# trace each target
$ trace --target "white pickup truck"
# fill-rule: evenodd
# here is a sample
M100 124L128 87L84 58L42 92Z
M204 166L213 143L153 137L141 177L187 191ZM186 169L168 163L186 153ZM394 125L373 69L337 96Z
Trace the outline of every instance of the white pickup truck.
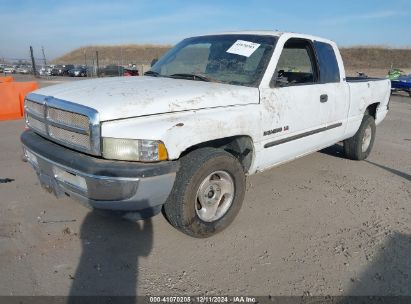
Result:
M241 207L246 187L245 177L343 141L346 157L359 161L369 156L375 137L376 127L387 114L390 95L390 81L386 79L356 78L346 77L341 56L335 43L325 39L302 34L268 31L246 31L194 37L183 40L168 52L142 77L123 77L86 80L56 85L38 90L27 96L25 103L27 129L21 136L26 159L34 167L43 186L58 195L66 195L85 202L95 208L157 214L163 208L169 222L184 233L196 237L207 237L219 232L231 223Z

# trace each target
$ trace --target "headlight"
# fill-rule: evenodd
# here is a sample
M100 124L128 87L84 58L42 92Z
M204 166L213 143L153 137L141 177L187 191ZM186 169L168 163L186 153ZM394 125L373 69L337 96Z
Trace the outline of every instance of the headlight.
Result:
M151 140L123 139L113 138L103 138L103 151L102 153L104 158L109 159L123 160L136 161L151 162L156 161L167 160L168 156L167 151L165 145L161 141Z

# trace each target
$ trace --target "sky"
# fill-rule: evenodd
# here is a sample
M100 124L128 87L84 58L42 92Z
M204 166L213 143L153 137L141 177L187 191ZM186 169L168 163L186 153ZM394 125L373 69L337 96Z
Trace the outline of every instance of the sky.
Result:
M320 36L334 40L341 46L368 45L384 45L394 47L411 47L411 0L310 0L291 0L287 1L263 0L225 0L192 1L182 0L111 0L0 0L0 58L29 58L29 45L34 47L36 57L40 57L42 47L44 47L47 59L52 59L78 47L89 45L138 44L146 43L155 44L174 44L189 36L233 30L274 30L300 32Z

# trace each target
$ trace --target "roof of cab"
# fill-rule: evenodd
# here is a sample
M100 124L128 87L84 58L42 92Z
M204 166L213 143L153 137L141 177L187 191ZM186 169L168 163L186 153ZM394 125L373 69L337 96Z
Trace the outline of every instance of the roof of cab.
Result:
M334 42L332 40L320 37L307 34L291 32L287 32L275 30L246 30L242 31L233 31L219 32L200 35L199 36L217 35L244 34L253 35L257 35L274 36L279 37L283 35L287 35L292 36L294 35L303 38L327 42Z

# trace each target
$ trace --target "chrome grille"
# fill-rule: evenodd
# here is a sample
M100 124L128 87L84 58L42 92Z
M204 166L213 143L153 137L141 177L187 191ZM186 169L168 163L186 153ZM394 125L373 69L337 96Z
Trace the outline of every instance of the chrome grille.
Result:
M98 118L98 113L93 109L66 101L44 96L38 94L32 93L27 96L25 102L26 122L29 128L54 141L83 152L95 155L100 155L100 126Z
M49 128L49 135L53 138L63 142L73 143L77 146L84 147L82 148L90 150L90 139L89 135L86 135L70 131L57 127L50 125Z
M39 120L34 118L34 117L28 115L27 117L26 115L26 122L29 127L33 129L42 133L42 134L46 133L46 128L45 123Z
M80 128L87 130L89 126L89 120L87 116L71 112L58 109L54 108L48 108L47 112L47 116L48 120L59 123Z
M26 100L26 107L27 107L35 114L40 115L38 116L43 116L44 114L44 105L42 104L36 103L29 100Z

